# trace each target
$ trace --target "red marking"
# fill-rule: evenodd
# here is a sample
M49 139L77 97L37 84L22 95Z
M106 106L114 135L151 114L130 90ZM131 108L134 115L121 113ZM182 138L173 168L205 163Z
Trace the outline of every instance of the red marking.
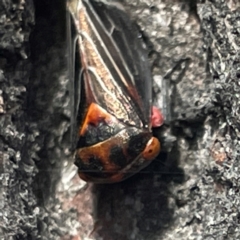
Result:
M164 118L161 112L157 107L153 106L152 105L152 110L151 121L152 127L160 127L163 123L164 122Z

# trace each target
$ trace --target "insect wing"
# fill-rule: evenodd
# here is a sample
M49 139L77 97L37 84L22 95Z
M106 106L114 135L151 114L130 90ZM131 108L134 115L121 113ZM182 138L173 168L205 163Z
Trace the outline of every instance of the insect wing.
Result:
M88 104L94 102L118 119L128 124L141 128L149 128L151 101L151 90L152 84L151 74L147 62L147 56L142 41L139 37L139 33L125 12L114 4L104 3L100 1L78 1L69 1L69 9L73 17L77 31L81 58L82 74L86 96L86 100Z
M71 118L71 130L70 135L71 137L72 149L75 150L76 144L78 137L78 131L75 130L78 128L78 124L76 121L78 115L79 107L80 102L81 98L84 98L84 91L81 80L81 65L79 55L79 35L75 26L74 19L72 13L69 8L70 6L76 8L77 1L67 1L66 22L66 29L67 29L66 33L67 53L68 65L69 87L70 102Z

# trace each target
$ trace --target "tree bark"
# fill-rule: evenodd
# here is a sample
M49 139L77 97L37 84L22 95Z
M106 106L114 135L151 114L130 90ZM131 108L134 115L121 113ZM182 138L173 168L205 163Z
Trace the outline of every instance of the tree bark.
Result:
M68 58L67 53L65 0L19 1L8 0L0 2L0 129L0 227L0 239L7 239L99 239L151 239L240 239L238 228L240 203L239 198L239 106L240 90L239 86L240 70L240 2L232 0L224 1L218 0L210 1L146 0L120 1L139 26L149 49L149 59L151 63L154 83L154 104L161 108L166 118L165 125L160 129L155 129L153 133L162 140L163 151L150 166L124 182L110 185L98 185L86 184L78 178L71 153L71 97L73 93L68 76Z

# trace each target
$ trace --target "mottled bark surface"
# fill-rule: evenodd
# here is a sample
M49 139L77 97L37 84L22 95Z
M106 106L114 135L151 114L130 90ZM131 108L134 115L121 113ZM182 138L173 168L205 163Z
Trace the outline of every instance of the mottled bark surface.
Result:
M65 1L50 0L38 1L16 1L6 0L0 2L0 169L0 239L100 239L109 240L136 239L140 240L205 239L240 239L239 220L240 197L239 190L239 145L240 59L240 4L238 0L188 1L139 0L121 1L143 32L143 36L148 46L154 81L154 104L161 108L166 117L166 124L160 129L153 131L161 139L164 150L160 155L148 168L124 182L110 185L94 185L83 183L78 177L71 157L70 118L71 114L70 101L71 91L67 74L67 60L65 30Z

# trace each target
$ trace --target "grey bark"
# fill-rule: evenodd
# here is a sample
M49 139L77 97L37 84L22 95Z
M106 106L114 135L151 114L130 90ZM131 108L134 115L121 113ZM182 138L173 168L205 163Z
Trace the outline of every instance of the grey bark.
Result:
M159 157L146 169L120 184L94 186L83 182L78 178L71 155L70 118L71 114L70 99L72 93L67 74L67 60L65 30L65 1L31 1L16 1L6 0L0 2L0 138L0 239L88 239L150 239L240 239L239 226L239 146L240 50L240 4L238 0L190 1L137 0L131 1L121 1L142 31L149 48L149 57L152 68L154 83L154 103L165 112L166 124L160 129L153 131L162 140L163 150Z

